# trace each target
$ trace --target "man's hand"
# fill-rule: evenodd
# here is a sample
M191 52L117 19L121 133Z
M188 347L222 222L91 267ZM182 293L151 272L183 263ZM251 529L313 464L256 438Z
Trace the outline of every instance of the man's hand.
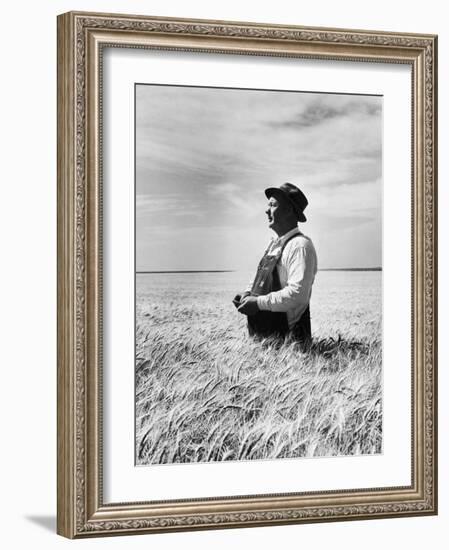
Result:
M259 310L257 303L257 297L253 296L247 296L243 298L242 299L238 308L238 311L243 314L248 315L252 315L256 314Z
M250 294L251 293L246 291L241 294L237 294L233 299L233 303L236 308L238 308L241 304L244 298L245 298L250 295Z

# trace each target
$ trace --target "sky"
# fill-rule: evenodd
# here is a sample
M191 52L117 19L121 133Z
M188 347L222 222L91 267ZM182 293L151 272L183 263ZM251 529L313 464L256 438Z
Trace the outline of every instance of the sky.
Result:
M308 198L307 222L299 224L300 230L311 238L316 248L320 268L377 267L382 265L382 97L374 96L149 85L136 85L136 271L206 270L252 270L274 234L267 225L265 188L290 182L298 186Z

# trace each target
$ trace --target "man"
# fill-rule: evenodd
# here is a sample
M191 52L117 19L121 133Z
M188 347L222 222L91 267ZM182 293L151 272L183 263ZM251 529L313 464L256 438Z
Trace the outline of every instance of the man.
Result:
M234 303L240 313L247 315L249 334L256 336L275 336L284 338L288 335L303 343L307 343L311 337L310 313L309 306L313 282L317 271L317 257L312 241L298 230L298 222L306 222L304 211L308 202L301 190L291 183L286 183L277 188L269 188L264 191L268 201L268 207L266 211L269 226L278 236L272 239L260 263L254 280L242 295L237 295L234 299Z

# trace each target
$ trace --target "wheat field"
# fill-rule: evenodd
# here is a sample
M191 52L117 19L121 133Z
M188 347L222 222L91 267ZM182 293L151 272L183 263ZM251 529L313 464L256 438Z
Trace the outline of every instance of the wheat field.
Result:
M309 349L301 350L297 343L287 341L281 345L269 340L259 342L247 337L246 318L234 309L230 301L246 280L238 273L162 274L136 275L136 465L196 462L372 454L382 452L382 357L381 334L381 272L319 272L314 286L311 307L313 342Z

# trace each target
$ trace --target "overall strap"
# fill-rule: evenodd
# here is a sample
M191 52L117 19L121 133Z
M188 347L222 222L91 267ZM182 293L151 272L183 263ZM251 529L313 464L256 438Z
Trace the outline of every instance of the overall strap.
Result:
M281 256L284 249L288 243L289 242L293 239L297 237L302 236L302 235L301 231L290 236L284 243L281 249L281 251L279 257Z
M254 295L263 295L273 291L273 279L277 287L276 290L280 290L279 278L278 280L276 266L280 258L285 247L289 241L297 236L301 235L300 233L296 233L287 239L275 254L268 254L269 247L260 261L252 287L251 292Z

